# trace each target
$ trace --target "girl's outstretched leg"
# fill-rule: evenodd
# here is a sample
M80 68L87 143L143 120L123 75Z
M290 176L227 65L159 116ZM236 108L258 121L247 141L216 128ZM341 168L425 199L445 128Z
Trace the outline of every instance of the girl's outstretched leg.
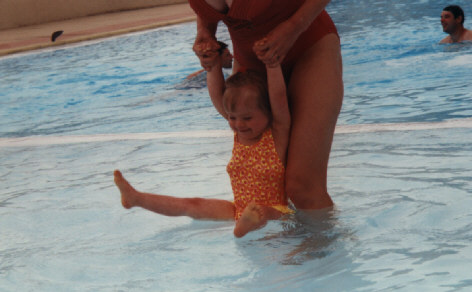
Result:
M249 232L259 229L266 225L268 220L274 220L279 218L284 214L271 207L262 205L258 205L252 201L244 210L236 224L234 231L234 235L237 237L242 237Z
M184 198L174 197L157 194L145 193L138 191L131 186L128 181L124 178L119 170L115 170L114 175L114 180L121 193L121 200L123 207L128 209L134 207L140 207L167 216L188 216L197 219L234 220L234 205L230 202L225 200L198 198Z

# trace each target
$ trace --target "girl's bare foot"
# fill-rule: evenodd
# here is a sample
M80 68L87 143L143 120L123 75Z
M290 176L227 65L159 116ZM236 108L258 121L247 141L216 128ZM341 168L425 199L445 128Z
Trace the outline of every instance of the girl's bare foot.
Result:
M124 208L129 209L135 206L135 199L137 192L129 183L123 176L119 170L115 170L114 173L114 181L116 185L119 189L121 194L121 201Z
M258 205L252 201L244 210L236 224L234 231L234 235L237 237L241 237L245 235L249 232L259 229L266 225L267 221L280 217L281 213L273 208L266 206Z

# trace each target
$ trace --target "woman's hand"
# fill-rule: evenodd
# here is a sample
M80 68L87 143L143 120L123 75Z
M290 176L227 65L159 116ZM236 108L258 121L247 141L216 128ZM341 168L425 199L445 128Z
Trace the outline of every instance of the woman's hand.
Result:
M215 62L219 60L219 54L218 50L220 47L215 38L207 36L201 37L197 36L193 48L193 50L199 59L202 67L207 71L210 71L213 66L215 66Z
M267 67L272 68L276 67L281 64L280 63L280 59L279 55L275 54L270 57L270 56L266 57L267 47L267 38L263 38L262 40L256 41L253 47L254 52L255 52L258 57Z
M257 56L261 61L267 65L275 64L276 62L281 63L295 42L299 35L299 34L295 32L295 26L289 21L285 21L280 24L276 27L265 37L254 44L253 50Z
M271 64L275 59L279 59L282 62L297 39L310 25L314 20L323 10L330 1L331 0L305 0L303 4L299 8L291 17L277 26L265 36L265 40L264 44L259 44L254 46L253 49L259 59L266 64Z

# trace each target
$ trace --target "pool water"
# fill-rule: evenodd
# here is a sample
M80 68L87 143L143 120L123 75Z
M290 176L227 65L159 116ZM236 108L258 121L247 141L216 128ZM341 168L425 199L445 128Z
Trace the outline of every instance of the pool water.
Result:
M233 223L164 217L141 209L124 210L120 204L119 193L113 183L112 171L117 168L140 190L172 195L232 199L231 190L225 167L231 153L232 139L226 123L213 108L204 87L185 86L185 76L199 69L199 64L191 49L195 31L195 22L73 46L45 50L0 58L0 291L414 291L469 291L472 287L472 208L472 86L469 79L472 69L472 43L438 45L444 36L439 21L441 11L450 1L333 0L328 7L341 35L344 66L345 97L331 153L328 187L337 207L333 211L301 212L284 220L271 222L264 228L241 239L232 236ZM472 10L472 1L456 1L466 12L466 27L470 27L467 16ZM230 43L223 25L219 30L219 38Z

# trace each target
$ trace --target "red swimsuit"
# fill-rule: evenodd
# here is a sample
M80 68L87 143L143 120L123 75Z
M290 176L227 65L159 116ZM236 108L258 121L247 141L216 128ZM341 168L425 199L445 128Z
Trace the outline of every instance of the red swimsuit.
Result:
M263 63L258 60L252 49L254 43L267 35L273 28L293 15L304 2L304 0L234 0L231 7L227 13L222 13L216 10L203 0L189 0L190 5L197 15L211 23L215 23L221 20L227 25L233 43L234 55L239 64L244 68L257 70L263 72L265 67ZM283 68L290 71L298 57L302 55L304 51L326 35L332 33L338 34L335 26L327 12L323 11L313 22L306 31L301 34L288 53L283 62Z

